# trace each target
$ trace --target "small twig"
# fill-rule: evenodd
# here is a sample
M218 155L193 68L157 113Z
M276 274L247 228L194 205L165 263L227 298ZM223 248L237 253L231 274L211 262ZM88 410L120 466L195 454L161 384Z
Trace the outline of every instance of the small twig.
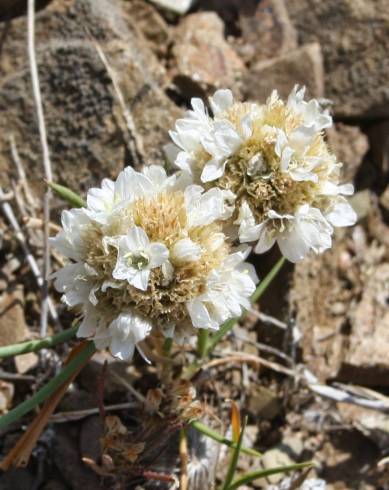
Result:
M33 93L37 116L43 159L44 174L47 181L52 182L52 174L49 150L47 140L46 128L43 110L35 50L35 0L28 0L28 8L27 12L28 20L28 53L30 68ZM41 314L40 333L43 338L47 333L48 305L48 281L50 273L50 256L49 233L51 188L47 187L44 198L44 259L43 276L44 282L42 288L42 305Z
M64 423L72 421L77 421L82 419L91 415L99 414L100 408L89 408L91 409L78 410L63 412L59 412L55 414L50 417L49 422L58 423ZM106 412L124 410L130 409L139 406L137 402L126 402L128 403L123 403L104 406L105 413Z
M240 340L256 347L260 350L276 356L284 360L290 364L294 363L293 362L292 358L291 358L283 352L278 349L275 348L266 344L254 341L248 338L244 335L242 335L234 331L233 334L236 338Z
M220 359L215 359L201 366L203 370L208 369L226 364L230 367L235 363L250 363L262 365L273 370L290 376L294 376L294 371L274 362L269 361L261 357L249 354L244 354L240 353L230 352L228 355Z
M13 381L27 381L29 382L36 381L36 377L31 375L26 375L15 373L9 373L2 370L0 370L0 379L8 380Z
M274 317L263 313L253 309L249 309L250 313L252 314L264 323L266 323L280 328L284 330L288 329L287 328L287 324L286 323L281 321Z
M139 401L147 407L147 406L151 409L149 410L155 411L154 407L150 406L150 405L146 397L145 397L140 393L129 383L119 375L111 369L110 373L113 377L117 379L123 386L127 388L130 393ZM159 411L154 412L156 413L162 418L163 418L163 414Z
M34 196L29 187L24 168L17 149L14 137L13 135L9 135L9 140L12 158L15 164L18 174L18 180L24 192L26 200L32 211L38 208L36 200Z
M144 160L144 150L142 138L137 132L135 123L131 113L126 104L115 73L109 64L107 59L101 47L96 40L92 39L94 45L98 55L104 66L110 78L119 104L126 124L129 135L129 149L135 165L138 166L142 164Z
M0 186L0 205L4 214L9 222L15 233L15 236L19 242L20 246L21 246L27 261L39 287L42 288L44 283L44 280L41 273L38 265L28 246L27 242L21 228L11 207L8 202L1 202L5 195L3 191ZM50 298L48 298L48 304L49 312L53 320L58 324L58 316L55 308Z
M180 433L179 446L179 454L181 463L180 474L180 490L188 490L188 463L189 459L188 452L188 446L187 435L185 429L181 429Z

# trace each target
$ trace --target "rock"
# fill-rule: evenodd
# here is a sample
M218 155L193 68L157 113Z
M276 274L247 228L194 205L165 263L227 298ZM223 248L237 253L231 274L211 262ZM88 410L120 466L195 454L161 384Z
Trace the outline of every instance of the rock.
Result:
M126 2L122 3L122 7L128 16L130 16L137 27L148 42L150 47L157 56L166 56L166 52L171 39L170 31L166 22L162 16L159 13L156 8L142 0L133 0L130 2Z
M373 178L370 178L367 182L375 185L379 191L383 191L389 179L389 121L386 120L370 125L367 130L370 146L370 152L369 159L371 162L370 169L370 173L373 174Z
M389 3L385 0L372 0L368 2L351 0L288 0L286 3L289 14L299 34L299 41L303 43L317 41L322 45L325 70L325 96L333 100L336 117L375 118L389 116L389 91L388 87L389 67L389 59L387 55L389 47Z
M385 190L380 197L380 199L379 201L381 206L387 211L389 211L389 185L388 185Z
M12 291L5 292L0 299L0 346L12 344L25 340L28 334L25 320L23 307L24 305L24 297L22 288L17 288Z
M367 437L372 440L384 451L389 447L389 415L387 414L348 404L338 403L337 407L342 418L345 423L354 425L354 427L362 432Z
M169 140L167 131L180 113L159 87L164 81L165 72L139 32L130 15L126 16L119 0L70 0L65 3L59 0L55 0L36 17L36 39L41 89L48 134L48 140L55 179L79 191L84 189L104 177L114 177L125 165L133 162L126 143L131 138L113 89L111 79L86 31L98 41L116 77L128 110L132 113L138 139L142 144L144 160L148 163L164 161L162 146ZM0 89L0 128L3 134L13 133L23 162L28 169L31 180L42 178L41 152L31 91L30 75L27 66L25 42L26 19L13 20L10 33L5 40L2 57L2 73L4 81ZM0 143L0 170L3 176L10 163L8 139L4 137Z
M84 490L94 490L99 487L99 479L97 475L81 461L80 453L78 449L78 445L68 428L64 426L61 426L56 428L56 435L52 450L52 457L55 465L62 476L68 485L73 490L78 490L82 488Z
M360 384L389 386L389 365L387 354L389 347L389 312L388 308L389 300L389 263L382 263L371 270L364 285L361 300L350 312L351 330L349 341L348 353L343 360L342 368L338 376L346 380L357 380Z
M349 201L356 213L359 221L363 219L367 217L371 211L372 207L372 194L370 190L366 189L367 190L360 191L356 193L350 197Z
M274 448L265 452L261 459L261 465L264 470L282 466L286 466L296 463L288 455L287 453L278 448ZM286 476L282 473L278 473L267 477L265 481L271 484L275 484L279 482Z
M338 123L327 131L328 143L333 153L336 155L338 160L343 163L342 172L342 181L347 182L353 182L355 176L366 154L369 147L368 137L356 126L352 126L340 123Z
M247 409L254 417L267 420L271 420L281 413L281 405L278 397L276 392L263 386L259 386L252 389L248 396L247 405Z
M16 371L20 374L24 374L26 373L37 366L39 359L38 355L33 352L32 352L21 355L15 356L14 360Z
M243 77L243 90L245 97L262 102L266 100L271 93L273 89L277 89L282 97L287 97L295 84L305 85L307 88L307 96L319 98L323 97L324 87L322 60L320 46L317 42L311 44L307 44L288 53L270 60L258 62L252 66Z
M242 44L238 51L242 58L247 62L253 63L261 60L265 60L285 54L297 47L297 34L291 22L285 5L284 0L263 0L257 5L252 5L253 8L244 10L240 13L239 24L241 30Z
M83 421L80 437L80 450L82 457L86 457L94 461L99 461L101 454L101 449L100 440L103 434L104 424L100 416L92 416Z
M30 489L34 485L35 479L33 474L26 469L22 468L20 469L11 469L4 473L0 473L0 486L1 490L19 490Z
M3 414L7 412L11 405L13 397L14 397L14 385L6 381L0 380L0 414Z
M389 313L387 307L389 295L389 264L385 261L387 228L380 220L380 233L372 234L370 222L379 220L376 210L376 204L371 202L366 221L368 229L358 226L336 235L332 249L321 255L308 257L305 261L296 265L290 295L291 303L296 315L296 322L303 334L302 347L304 361L312 372L323 382L330 378L367 386L389 386L389 363L386 353L389 349Z
M179 24L175 33L175 43L173 50L176 66L176 75L189 77L197 82L214 87L232 87L245 68L242 61L224 38L224 24L217 14L212 12L202 12L186 16Z

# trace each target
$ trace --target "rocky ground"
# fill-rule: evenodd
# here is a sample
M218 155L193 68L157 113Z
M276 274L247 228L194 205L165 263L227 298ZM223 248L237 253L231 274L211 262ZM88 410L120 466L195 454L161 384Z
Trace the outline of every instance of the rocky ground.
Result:
M183 16L144 0L49 0L37 2L36 37L40 79L54 178L81 193L104 177L114 177L125 165L164 164L163 145L169 141L168 130L194 96L206 97L219 87L230 87L238 98L264 101L274 87L285 97L296 83L306 85L309 96L330 99L336 124L328 133L328 141L344 165L344 179L353 181L357 191L352 201L359 218L357 226L338 233L332 250L294 266L288 265L240 327L222 345L220 351L240 350L261 358L261 365L232 364L211 369L200 385L200 393L221 417L233 397L249 417L248 442L267 454L260 463L265 468L312 459L318 464L308 477L326 480L328 490L389 490L389 469L383 460L389 453L389 233L387 223L389 212L389 3L385 0L200 0ZM27 59L25 1L5 1L0 4L0 181L4 193L12 192L10 204L39 265L42 259L41 199L44 188L40 146ZM81 456L96 456L101 427L98 415L84 411L96 407L96 388L104 356L99 355L86 367L59 407L60 416L48 426L27 468L0 475L0 490L95 490L100 484L98 476L82 463ZM0 346L38 336L40 301L35 280L8 220L0 214ZM37 389L58 370L67 348L59 347L43 359L31 353L0 364L0 414ZM109 369L144 393L155 381L155 370L140 363L129 367L111 361ZM105 404L132 403L134 399L114 375L107 374ZM0 452L3 456L21 434L22 425L16 424L1 433ZM280 476L257 482L254 488L288 489L301 487ZM262 277L278 258L276 250L254 260ZM53 291L52 295L64 326L72 320ZM52 213L56 223L63 203L54 199ZM241 469L253 468L258 462L242 457ZM60 413L76 410L70 419ZM26 174L21 173L18 155Z

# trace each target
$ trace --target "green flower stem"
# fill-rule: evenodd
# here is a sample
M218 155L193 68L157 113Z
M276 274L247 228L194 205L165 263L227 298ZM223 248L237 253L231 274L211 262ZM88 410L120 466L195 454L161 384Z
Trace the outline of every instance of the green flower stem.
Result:
M82 207L86 207L86 202L77 194L73 191L66 187L56 183L52 182L47 182L47 185L57 194L63 199L73 206L77 208Z
M210 428L206 425L199 421L192 421L191 426L206 436L214 440L219 443L227 446L234 449L237 447L237 443L225 437L219 433ZM262 457L262 454L254 449L242 447L241 452L248 455L256 457Z
M60 386L81 366L91 357L96 350L95 346L93 342L89 342L81 352L70 361L67 365L63 367L62 371L38 391L33 396L22 403L0 418L0 429L1 429L16 421L42 403Z
M165 357L169 357L170 355L171 350L173 342L173 338L169 338L171 337L165 339L162 349L162 352Z
M252 296L251 301L253 304L256 303L267 289L273 280L281 269L285 262L285 258L281 257L265 277L259 284ZM233 318L224 323L220 328L213 336L209 338L206 353L208 355L213 351L216 346L227 333L230 332L239 320L238 318ZM245 313L240 317L243 318Z
M0 347L0 358L4 358L23 354L31 352L35 352L45 348L49 348L61 343L65 342L75 337L78 327L79 326L75 326L68 329L61 331L60 333L37 340L33 340L11 345Z
M271 468L264 470L259 470L245 474L244 476L234 481L228 488L228 490L235 490L244 485L250 483L255 480L260 478L264 478L275 474L301 470L302 469L315 466L313 462L307 462L287 466Z
M209 330L205 329L200 329L198 333L197 340L197 354L200 359L202 359L206 356L208 343L209 335Z

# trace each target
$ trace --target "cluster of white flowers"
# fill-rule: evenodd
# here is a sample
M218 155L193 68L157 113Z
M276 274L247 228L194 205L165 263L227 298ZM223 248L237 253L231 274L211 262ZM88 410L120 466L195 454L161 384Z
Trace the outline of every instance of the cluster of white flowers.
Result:
M170 132L174 145L167 146L167 154L177 167L190 173L194 180L207 188L221 188L235 207L229 222L238 228L237 232L240 242L256 242L255 252L262 253L270 249L276 241L282 253L292 262L300 261L310 249L319 254L331 246L333 227L353 225L356 220L356 215L344 196L353 194L352 184L339 185L340 164L329 150L324 139L323 130L332 125L332 118L320 105L317 100L304 101L304 89L295 88L285 104L275 90L264 105L234 102L231 90L218 90L210 100L213 118L209 114L201 100L192 98L192 110L188 111L186 117L176 122L175 131Z
M332 123L331 117L316 100L304 101L304 90L295 88L285 104L275 91L264 104L234 102L230 90L218 90L210 100L211 117L201 99L192 99L192 108L183 119L179 119L170 134L174 142L166 148L168 156L180 170L169 177L161 167L149 166L139 173L128 166L115 181L104 179L100 188L89 189L86 207L62 212L62 231L51 242L70 262L54 274L56 288L63 293L63 299L67 305L79 308L82 319L77 335L93 339L98 348L109 347L113 355L125 360L131 359L136 348L143 356L142 343L149 336L170 336L180 340L194 333L197 328L217 330L227 319L238 316L247 308L258 279L252 266L245 261L251 249L246 243L254 244L256 253L266 252L276 241L284 256L293 262L300 260L311 250L320 253L331 246L334 226L353 225L357 217L345 197L353 192L352 184L339 185L341 165L327 147L323 133ZM237 239L243 244L235 250L232 245Z
M244 308L248 308L250 295L254 292L257 279L253 266L244 262L249 252L248 246L233 251L226 241L220 222L227 215L223 192L217 188L206 191L200 186L191 184L188 175L168 177L161 167L149 166L141 174L128 167L120 174L115 182L105 179L100 187L88 191L86 208L64 211L62 215L62 231L50 242L69 260L69 264L54 274L56 288L63 293L63 302L72 307L80 306L83 319L78 331L78 336L92 338L98 348L109 347L113 355L124 360L131 359L136 347L142 355L140 343L151 334L181 338L194 333L195 328L216 329L229 318L239 316Z

